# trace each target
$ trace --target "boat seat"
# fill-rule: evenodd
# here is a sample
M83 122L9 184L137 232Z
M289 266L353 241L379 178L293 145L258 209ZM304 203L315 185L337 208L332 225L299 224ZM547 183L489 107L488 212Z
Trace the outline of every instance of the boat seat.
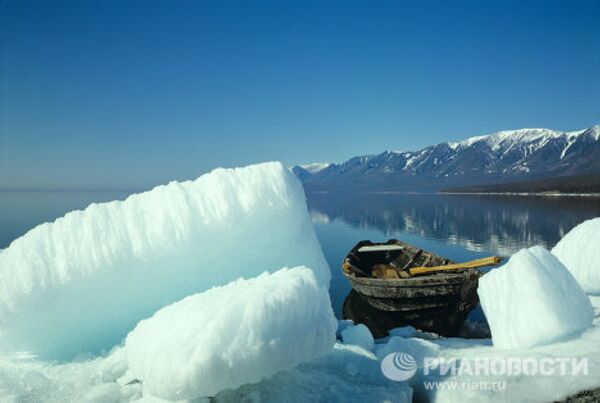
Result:
M358 252L373 252L392 251L403 250L404 248L403 246L394 244L390 244L388 245L371 245L363 246L358 249Z

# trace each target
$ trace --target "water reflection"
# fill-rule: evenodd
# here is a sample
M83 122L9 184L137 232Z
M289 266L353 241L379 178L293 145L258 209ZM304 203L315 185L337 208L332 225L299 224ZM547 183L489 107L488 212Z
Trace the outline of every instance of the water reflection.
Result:
M416 194L378 194L312 193L308 196L308 206L315 223L328 223L340 220L358 229L375 229L387 234L402 232L410 233L422 238L438 240L448 243L459 245L471 251L480 252L484 251L507 256L524 247L540 245L550 248L565 234L581 221L600 215L600 197L555 197Z

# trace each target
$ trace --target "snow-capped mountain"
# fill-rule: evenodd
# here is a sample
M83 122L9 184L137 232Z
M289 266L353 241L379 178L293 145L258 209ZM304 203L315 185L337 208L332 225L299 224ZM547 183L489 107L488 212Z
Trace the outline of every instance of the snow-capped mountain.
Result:
M315 174L320 171L321 171L331 165L331 163L312 163L308 164L299 166L311 174Z
M355 157L341 164L313 164L293 167L294 171L308 188L359 187L384 190L435 190L450 186L498 183L532 179L600 172L600 124L585 130L565 132L539 128L503 131L487 135L474 137L458 142L433 145L417 151L387 151L380 154Z
M329 167L332 163L320 163L313 163L302 165L297 165L292 167L292 171L302 180L306 179Z

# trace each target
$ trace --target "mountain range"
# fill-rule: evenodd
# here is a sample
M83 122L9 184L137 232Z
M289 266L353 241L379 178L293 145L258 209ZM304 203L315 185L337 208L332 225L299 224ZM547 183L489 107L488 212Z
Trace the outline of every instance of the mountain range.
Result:
M567 132L536 128L502 131L487 135L472 137L459 142L447 142L429 146L417 151L386 151L380 154L354 157L340 164L330 163L315 163L304 165L296 165L292 169L307 189L318 190L355 189L390 191L433 191L456 186L484 185L594 173L600 173L600 124L584 130Z

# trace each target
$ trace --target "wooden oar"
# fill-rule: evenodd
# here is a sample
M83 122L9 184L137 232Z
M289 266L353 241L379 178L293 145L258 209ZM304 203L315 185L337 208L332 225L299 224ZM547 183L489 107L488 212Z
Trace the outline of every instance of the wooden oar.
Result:
M411 275L416 275L429 273L439 271L463 269L481 267L495 265L499 264L503 258L497 256L493 256L462 263L452 264L442 266L426 267L415 267L408 270Z

